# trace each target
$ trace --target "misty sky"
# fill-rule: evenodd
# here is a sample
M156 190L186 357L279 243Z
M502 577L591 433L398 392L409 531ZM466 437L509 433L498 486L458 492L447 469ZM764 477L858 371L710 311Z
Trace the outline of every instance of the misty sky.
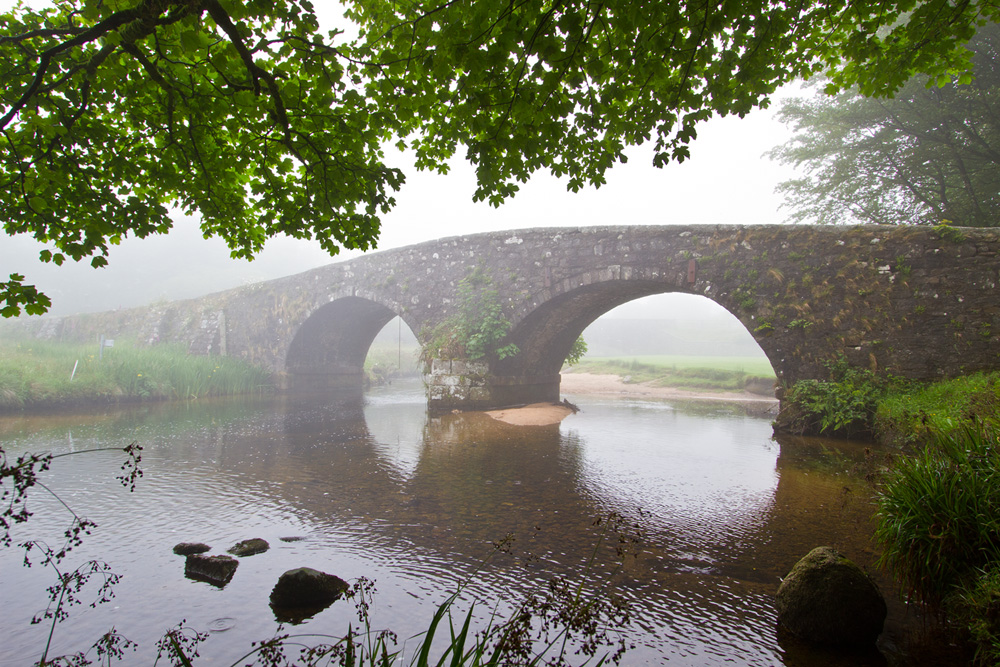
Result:
M384 218L379 249L393 248L449 236L528 227L654 224L777 223L784 220L780 198L772 192L778 183L795 175L790 169L770 162L762 153L790 138L790 131L772 118L777 105L770 109L754 112L744 118L715 119L701 127L689 161L656 170L648 146L632 149L628 163L615 166L607 175L607 184L599 189L589 188L574 194L566 191L565 182L540 171L515 198L496 210L485 203L473 203L474 173L462 160L456 160L449 176L414 171L406 154L389 153L388 163L403 168L408 180L397 196L398 206ZM314 243L287 239L272 239L254 262L231 259L222 240L202 238L197 221L178 214L173 231L167 236L142 240L129 239L111 250L108 267L94 270L87 264L57 266L40 264L36 259L41 246L28 237L0 237L0 276L19 271L54 299L54 315L140 305L159 299L185 298L298 272L360 254L348 251L332 259ZM0 0L0 10L10 5L9 0ZM633 308L632 315L649 310Z

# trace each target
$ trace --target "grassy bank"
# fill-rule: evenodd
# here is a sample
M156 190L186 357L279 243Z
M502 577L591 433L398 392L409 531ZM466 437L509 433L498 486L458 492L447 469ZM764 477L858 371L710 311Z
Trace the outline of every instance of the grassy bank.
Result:
M400 346L392 343L374 342L369 349L364 365L365 375L368 383L373 386L385 384L395 377L421 375L421 367L419 359L420 346L413 344Z
M750 387L770 388L776 378L768 360L758 357L710 357L675 355L648 355L626 358L616 358L586 357L565 372L619 375L630 383L649 383L656 386L698 390L741 392Z
M851 367L842 359L828 365L829 380L801 380L788 389L777 426L780 431L804 434L862 438L898 446L923 446L939 436L983 424L995 429L1000 427L1000 373L975 373L956 378L932 382L918 382Z
M265 392L271 389L269 372L234 359L223 357L190 356L183 346L169 344L140 348L120 340L101 354L97 345L72 345L22 340L0 340L0 410L6 410L90 403L109 403L148 400L185 399L217 395L232 395Z
M881 552L880 564L896 579L902 594L942 612L973 640L981 664L1000 664L1000 440L1000 372L981 373L930 383L913 382L848 367L842 362L831 364L829 381L801 381L789 389L779 425L787 429L830 435L865 435L888 446L889 455L869 473L875 487L876 540Z

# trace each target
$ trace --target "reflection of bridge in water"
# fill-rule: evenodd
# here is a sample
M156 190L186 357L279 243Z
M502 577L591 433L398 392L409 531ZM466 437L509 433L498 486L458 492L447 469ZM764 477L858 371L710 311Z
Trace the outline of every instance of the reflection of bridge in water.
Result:
M221 467L239 469L242 477L265 479L263 505L284 507L312 531L306 538L325 549L328 541L369 564L393 607L393 596L446 588L475 572L495 541L514 533L514 556L500 556L478 575L469 592L491 607L499 594L506 605L555 573L577 578L601 531L593 520L614 510L642 522L646 534L641 553L616 580L622 594L636 603L639 627L654 627L657 640L690 648L733 624L745 623L767 634L773 626L771 599L778 581L798 558L818 543L833 541L857 554L868 541L838 503L845 481L840 469L811 468L797 440L790 455L771 439L770 423L712 407L707 415L691 414L659 403L620 405L582 400L583 411L557 426L511 427L480 413L445 414L430 418L421 402L380 401L377 396L332 404L324 397L312 408L288 411L278 432L258 452L237 441L220 452ZM614 536L590 576L597 580L615 568ZM852 550L842 541L856 539L859 546ZM716 637L724 647L733 637Z
M96 326L123 336L130 332L145 340L185 340L193 352L230 354L271 369L286 386L338 386L361 384L365 355L376 333L398 314L425 345L432 329L454 312L458 283L476 269L489 278L512 325L508 338L521 352L482 368L443 363L431 389L432 404L480 407L559 399L559 370L574 341L594 319L624 302L657 293L680 292L702 295L725 307L742 322L766 354L781 382L826 376L823 364L842 354L852 365L885 369L906 377L927 378L1000 367L1000 306L996 296L1000 234L994 229L962 229L943 236L934 228L801 226L641 226L537 229L451 238L373 254L285 278L151 309L47 322L49 335L92 335Z

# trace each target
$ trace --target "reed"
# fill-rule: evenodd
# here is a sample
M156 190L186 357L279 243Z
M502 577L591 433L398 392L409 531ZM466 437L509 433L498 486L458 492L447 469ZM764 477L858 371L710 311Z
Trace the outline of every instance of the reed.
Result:
M980 424L938 434L934 441L913 457L899 457L894 467L887 475L877 497L875 539L883 549L879 564L892 574L907 594L933 605L940 605L964 583L979 576L981 570L1000 561L1000 432Z
M114 347L99 351L96 345L73 345L36 341L6 341L0 341L0 408L44 407L78 403L198 398L205 396L261 393L271 390L270 373L237 360L225 357L189 356L183 346L170 344L140 348L126 341L117 341Z

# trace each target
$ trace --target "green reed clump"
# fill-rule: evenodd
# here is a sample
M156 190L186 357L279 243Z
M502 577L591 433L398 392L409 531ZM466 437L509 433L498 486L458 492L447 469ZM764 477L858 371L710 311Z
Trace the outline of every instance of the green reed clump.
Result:
M16 341L0 341L0 408L40 407L89 402L112 402L134 400L193 398L202 396L259 393L270 389L270 373L235 359L188 355L184 346L167 344L151 347L137 347L121 339L101 353L97 345L76 345L26 340Z
M962 585L976 579L984 568L1000 562L1000 432L983 424L936 435L935 441L913 457L899 457L894 467L886 476L877 496L875 537L883 549L879 564L890 571L907 594L932 604L940 605Z
M980 572L975 579L963 585L957 593L950 598L948 606L948 614L956 622L967 629L970 637L976 646L976 662L982 665L1000 665L1000 564L994 564Z
M161 398L194 398L210 396L258 393L271 389L270 374L265 370L251 366L239 360L226 357L188 355L183 345L165 344L147 348L129 347L106 354L105 359L119 386L129 396Z

